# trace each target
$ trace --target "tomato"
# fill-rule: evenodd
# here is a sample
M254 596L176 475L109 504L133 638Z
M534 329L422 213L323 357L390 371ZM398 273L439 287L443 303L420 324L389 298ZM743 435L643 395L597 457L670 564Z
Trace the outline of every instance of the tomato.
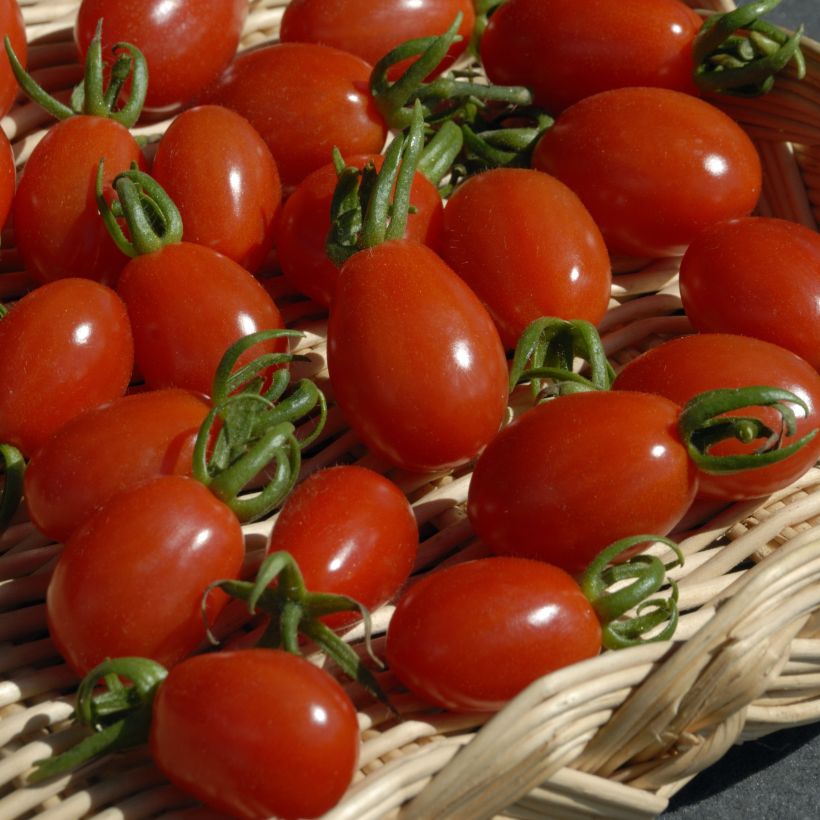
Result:
M412 509L402 491L387 478L369 469L351 465L340 465L314 473L294 489L277 517L267 549L268 553L287 551L294 557L309 591L347 595L372 610L390 600L407 579L413 566L418 543L418 531ZM356 620L355 612L328 616L325 621L333 627Z
M107 52L114 43L125 41L137 46L146 56L150 77L145 109L162 109L189 102L208 85L217 79L236 53L248 8L248 0L115 0L82 0L76 16L74 36L80 54L85 56L99 19L103 19L103 49Z
M331 225L331 203L338 178L334 164L328 163L312 173L299 184L284 204L277 228L277 256L284 275L295 288L324 306L329 306L336 288L339 270L327 256L325 245ZM415 173L411 190L411 203L415 210L408 217L404 238L420 242L436 249L440 242L443 220L443 207L441 198L435 186L420 173ZM360 155L346 159L348 165L363 168L371 159L377 169L381 168L383 157L376 155Z
M359 732L355 708L339 684L325 672L300 657L276 650L250 649L195 656L174 667L160 686L153 704L150 746L156 765L173 783L213 808L232 817L251 818L274 816L284 819L317 816L333 807L349 786L358 762Z
M133 328L136 362L145 381L152 388L177 387L209 395L217 366L228 347L241 338L257 331L283 327L283 321L275 304L262 285L247 271L228 258L209 248L187 242L171 243L158 251L133 258L121 275L118 291L126 304ZM275 341L260 345L247 352L239 361L240 365L263 352L282 350L286 342Z
M329 162L334 145L344 155L381 152L386 136L386 127L368 90L371 66L356 56L330 47L306 43L283 43L265 46L239 55L204 101L223 105L246 117L265 139L277 164L283 184L291 188L314 170Z
M266 143L248 121L234 112L219 106L199 106L177 116L161 139L152 165L152 176L168 193L181 213L185 240L213 248L252 272L261 267L273 245L275 220L281 201L281 185L277 169Z
M125 307L114 291L100 284L82 279L65 279L37 288L12 305L0 326L0 441L12 444L29 457L61 426L84 411L121 396L129 384L133 365L133 340Z
M735 333L756 337L786 348L805 359L816 368L820 368L820 234L801 225L786 220L766 217L745 217L710 226L698 235L687 249L682 259L679 279L681 296L685 310L695 328L703 332Z
M191 475L193 443L199 429L210 409L205 401L194 394L179 390L169 389L132 394L80 414L65 424L41 446L31 459L25 473L24 493L30 518L40 531L57 541L64 541L95 510L119 492L162 474Z
M480 44L481 59L491 82L508 85L524 85L533 92L536 104L554 114L584 98L608 89L632 86L659 86L697 95L693 74L692 42L701 25L701 18L681 0L588 0L581 4L573 0L507 0L491 17Z
M796 435L784 438L784 446L820 427L820 376L811 365L786 349L754 338L725 334L695 334L670 340L650 350L627 364L614 381L614 389L656 393L682 405L697 394L707 390L765 385L782 388L795 394L807 404L808 412L792 404L797 421ZM705 498L745 499L763 496L789 485L810 468L820 457L820 435L788 459L759 469L722 475L700 474L698 495ZM779 417L772 409L755 408L732 414L759 418L776 430L780 430ZM760 442L747 445L731 440L712 448L716 454L753 452Z
M505 346L513 349L524 329L534 320L543 316L586 320L597 325L609 304L611 277L610 261L601 233L576 195L562 183L546 174L530 169L500 168L469 177L449 198L444 215L444 233L441 253L446 262L463 278L485 304L496 323ZM510 258L510 248L516 248L514 259Z
M11 145L4 132L0 128L0 227L4 226L11 211L16 187L16 173L13 153Z
M27 63L27 41L24 21L18 0L0 0L0 36L8 36L13 50L24 69ZM4 115L9 111L19 92L19 87L10 66L8 59L4 58L0 63L0 116Z
M244 538L235 515L199 482L182 476L162 476L116 495L93 514L70 536L57 562L47 593L47 618L51 637L63 658L81 676L109 657L141 656L169 666L196 650L205 639L202 603L204 591L213 580L238 576L244 556ZM218 591L207 597L206 616L211 623L228 598Z
M703 227L726 219L747 215L756 205L761 187L761 163L753 143L737 123L711 104L681 92L658 88L621 88L592 95L565 110L536 145L531 165L560 179L578 195L599 226L611 253L648 257L680 254Z
M621 391L602 391L567 395L535 406L501 431L478 458L469 489L467 512L476 534L494 553L540 559L574 572L582 571L603 548L624 537L647 532L666 535L689 508L697 487L697 472L677 432L678 404L659 396Z
M399 600L387 632L386 659L391 671L415 694L436 706L458 711L494 712L536 679L552 671L598 654L601 647L601 627L593 608L571 575L550 564L514 557L481 558L434 571L413 585Z
M358 436L374 453L407 470L422 472L446 469L471 460L496 434L505 416L507 365L500 339L489 315L469 288L431 249L405 240L393 240L352 255L342 268L328 323L328 366L333 392L340 408Z
M95 182L100 158L105 157L104 189L107 197L111 195L111 182L118 173L128 169L133 161L144 169L146 163L135 139L125 127L110 119L86 115L76 115L53 125L26 162L13 203L15 241L28 273L40 283L68 277L83 277L113 285L128 259L116 246L109 236L99 214L95 197Z
M458 13L464 15L458 32L462 39L453 45L436 73L443 71L464 51L470 39L475 20L473 3L469 0L353 0L292 0L286 7L281 23L280 38L283 42L312 42L334 47L354 54L373 65L395 47L411 39L440 35L446 32ZM394 79L401 73L401 68L394 67L388 75Z

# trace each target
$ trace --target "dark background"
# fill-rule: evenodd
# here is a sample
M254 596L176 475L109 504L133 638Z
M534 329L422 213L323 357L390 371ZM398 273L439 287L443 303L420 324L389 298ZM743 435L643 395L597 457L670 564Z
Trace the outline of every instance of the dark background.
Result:
M817 820L820 816L820 723L780 731L732 748L722 760L700 774L671 799L668 810L660 816L665 820L738 820ZM768 20L793 30L803 22L806 36L820 42L820 0L782 0L781 4L767 16Z

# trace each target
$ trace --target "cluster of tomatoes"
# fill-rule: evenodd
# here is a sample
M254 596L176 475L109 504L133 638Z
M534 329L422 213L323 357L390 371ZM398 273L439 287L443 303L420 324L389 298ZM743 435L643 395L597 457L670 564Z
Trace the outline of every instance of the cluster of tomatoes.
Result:
M733 28L758 31L767 48L733 50L681 0L360 1L292 0L285 9L279 40L237 53L248 0L81 0L74 30L86 77L67 103L50 97L25 73L26 35L16 0L3 0L0 13L10 68L0 73L0 102L8 111L19 85L58 119L31 154L18 181L9 141L0 134L0 219L11 218L17 252L34 287L0 319L0 450L6 466L1 516L9 521L21 492L34 525L64 546L48 589L50 636L69 665L82 677L77 716L106 736L149 739L156 764L174 782L211 806L235 816L317 817L341 799L357 768L359 731L353 703L335 678L298 656L304 635L381 697L377 678L335 631L390 600L398 602L387 633L386 662L403 685L434 706L461 711L495 711L540 675L601 651L674 631L674 592L647 605L606 588L616 581L657 594L669 565L634 550L671 532L697 500L762 497L799 479L820 457L820 235L796 224L752 215L763 182L756 148L740 126L701 96L703 87L768 88L771 72L800 56L796 41L741 11ZM361 443L391 467L424 475L473 470L466 510L474 532L494 556L433 570L409 586L420 534L408 498L387 476L346 463L300 478L301 455L325 419L325 396L308 378L291 384L289 340L268 273L273 258L285 281L327 313L328 393ZM682 306L698 333L661 344L614 375L594 330L610 305L613 259L679 256ZM199 652L231 596L265 611L268 625L258 648ZM247 582L242 524L280 507L257 579ZM129 128L173 111L168 130L145 151ZM84 761L83 750L43 764L41 777ZM453 73L470 45L481 58ZM520 417L507 423L512 392Z

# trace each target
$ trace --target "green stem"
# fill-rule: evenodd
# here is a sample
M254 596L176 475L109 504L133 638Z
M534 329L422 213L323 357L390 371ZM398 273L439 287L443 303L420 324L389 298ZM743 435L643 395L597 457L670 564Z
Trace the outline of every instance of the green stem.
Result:
M432 184L438 187L449 172L455 160L461 151L464 141L462 129L452 121L445 120L423 149L417 168Z
M18 509L22 498L24 476L26 465L25 459L18 449L8 444L0 443L0 459L3 463L4 469L4 480L0 497L0 532L4 531L9 525Z

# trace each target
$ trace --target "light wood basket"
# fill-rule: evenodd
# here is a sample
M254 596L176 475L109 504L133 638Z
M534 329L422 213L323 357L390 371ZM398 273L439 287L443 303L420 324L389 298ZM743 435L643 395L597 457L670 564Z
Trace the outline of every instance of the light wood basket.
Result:
M696 528L677 533L687 560L677 572L683 614L675 640L604 654L538 680L494 717L435 712L408 695L386 671L380 679L402 714L398 720L358 690L350 688L359 708L362 737L361 770L344 800L325 817L337 820L467 818L651 818L663 811L670 796L736 744L790 726L820 721L820 469L813 469L788 489L760 502L704 510ZM24 785L33 761L66 749L79 735L69 722L77 681L53 649L45 627L44 596L51 568L61 548L20 520L0 540L0 819L39 816L61 820L80 817L208 816L191 799L162 779L144 749L113 756L34 787ZM717 100L756 140L764 165L765 189L757 212L787 218L817 229L820 212L820 44L805 41L808 76L799 82L787 72L768 96L753 101ZM341 461L360 463L389 474L410 496L423 534L417 572L482 554L463 511L470 472L422 477L392 470L364 451L332 404L320 448L304 465L305 473ZM615 277L612 305L601 326L605 346L617 367L662 340L692 330L680 312L676 258L628 266ZM73 17L80 0L21 0L30 38L30 67L42 85L65 95L80 77L72 36ZM326 387L324 314L283 286L277 295L290 325L306 332L299 348L311 358L305 369ZM50 121L35 105L21 101L2 122L21 167ZM285 0L251 0L242 49L275 38ZM32 285L21 271L10 231L0 250L0 300L15 299ZM236 606L223 621L221 634L227 645L247 643L254 627ZM248 573L258 561L274 518L247 527ZM391 606L375 612L376 653L382 648ZM691 2L706 13L731 9L729 2ZM136 128L137 133L158 134L167 122ZM360 627L347 634L350 642L361 642Z

